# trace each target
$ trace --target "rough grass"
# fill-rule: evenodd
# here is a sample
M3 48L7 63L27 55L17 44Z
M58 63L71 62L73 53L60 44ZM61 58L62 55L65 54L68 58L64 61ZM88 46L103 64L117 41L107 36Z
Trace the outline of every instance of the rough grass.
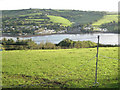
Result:
M103 24L113 22L113 21L118 22L118 15L105 15L103 18L92 24L92 25L99 26Z
M68 49L62 50L64 49L56 50L25 50L7 51L3 51L2 54L3 55L2 60L2 83L4 88L7 87L7 88L14 87L27 87L50 88L56 87L61 88L91 88L94 84L93 85L95 78L95 58L90 61L89 60L96 55L96 48L82 48L80 49ZM118 88L118 60L107 58L100 56L101 55L108 56L106 57L118 58L118 48L116 47L109 48L105 47L107 48L100 48L99 51L98 73L98 75L99 88Z
M52 22L56 23L60 23L64 26L70 26L72 24L69 20L62 17L58 16L47 15L51 20Z

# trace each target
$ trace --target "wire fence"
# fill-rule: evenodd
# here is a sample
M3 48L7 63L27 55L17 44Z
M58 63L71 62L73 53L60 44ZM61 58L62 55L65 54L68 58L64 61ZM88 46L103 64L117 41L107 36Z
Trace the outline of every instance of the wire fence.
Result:
M37 84L24 85L20 85L12 86L13 85L9 86L3 86L3 88L11 87L12 88L21 88L25 87L38 86L44 84L48 84L46 83L53 82L51 83L57 82L57 79L61 79L59 78L65 77L69 75L74 72L76 71L70 71L70 72L62 76L57 77L48 81L41 82ZM87 60L87 62L77 67L80 68L81 68L81 67L86 65L90 62L96 58L96 56L93 56L93 57ZM106 56L100 54L99 56L102 57L116 60L120 60L118 59ZM78 38L81 39L91 39L95 38L96 39L98 37L91 37L89 38Z
M118 59L106 56L100 54L99 56L106 58L117 60L120 60L120 59Z
M63 76L58 77L50 80L49 81L45 81L38 84L33 84L27 85L23 85L9 86L3 86L4 88L8 87L13 88L21 88L34 86L38 86L43 84L47 84L51 82L52 83L57 82L57 79L64 77L65 77L70 74L74 72L75 71L72 71L68 73ZM87 62L79 66L79 68L88 64L88 63L96 58L96 56L93 57L88 60L87 61ZM120 60L118 59L109 57L101 55L98 56L100 56L111 59L116 60Z
M94 57L93 57L90 59L85 63L79 66L79 68L85 65L96 57L95 55ZM75 71L72 71L67 74L63 76L60 76L63 77L64 77L72 73L73 72ZM61 77L59 77L55 79L53 80L55 80L59 78Z
M5 87L18 88L26 87L37 86L44 84L46 84L50 82L54 82L52 83L57 82L57 79L64 77L65 77L70 74L74 72L75 71L72 71L68 73L63 76L62 76L52 79L49 81L42 82L38 84L25 85L11 86L3 86ZM88 63L96 58L96 56L95 56L91 58L87 61L87 62L77 67L79 67L79 68L88 64ZM118 60L118 59L105 56L101 55L98 56L100 56L111 59Z

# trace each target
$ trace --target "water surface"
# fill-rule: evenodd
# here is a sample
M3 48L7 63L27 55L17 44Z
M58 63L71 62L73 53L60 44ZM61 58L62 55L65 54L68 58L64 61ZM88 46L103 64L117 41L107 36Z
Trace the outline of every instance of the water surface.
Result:
M84 41L85 39L85 41L89 40L97 43L97 37L99 34L100 38L100 43L103 44L109 44L113 45L118 44L118 34L110 33L97 33L95 34L60 34L50 35L40 36L26 37L22 37L19 39L30 39L30 38L38 44L41 42L46 42L47 41L52 43L57 44L61 41L66 38L68 38L72 40L76 41L80 40L78 41ZM5 37L7 38L11 38L15 40L16 40L16 37Z

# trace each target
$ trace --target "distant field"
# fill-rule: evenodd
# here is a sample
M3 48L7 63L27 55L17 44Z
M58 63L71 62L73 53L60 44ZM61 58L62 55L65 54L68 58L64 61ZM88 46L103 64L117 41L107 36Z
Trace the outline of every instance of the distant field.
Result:
M47 15L51 20L52 22L56 23L60 23L64 26L70 26L72 23L68 20L62 17L58 16Z
M103 18L92 24L92 25L99 26L103 24L113 22L113 21L118 22L118 15L105 15Z
M64 26L69 26L73 24L67 19L59 16L57 16L48 15L46 16L50 18L50 20L51 21L54 23L60 23ZM37 18L39 19L26 19L24 20L31 21L36 21L36 23L39 21L44 21L45 20L49 21L49 20L45 19L41 19ZM31 14L19 15L20 16L24 16L22 17L26 16L30 16L39 15L42 13L33 13Z
M43 21L47 19L26 19L24 20L35 21Z
M17 87L37 87L41 88L50 87L54 87L65 88L63 87L70 88L89 88L94 85L95 75L95 58L91 59L92 57L96 56L96 48L82 48L80 49L73 49L45 50L25 50L7 51L3 51L2 54L2 81L3 87L12 87L10 86ZM105 47L107 48L100 48L99 51L98 73L98 75L99 88L118 88L118 60L116 60L118 57L118 49L117 47L113 47L109 48ZM117 58L116 59L112 59L100 56L101 55L102 55L113 58ZM21 86L24 85L26 86Z

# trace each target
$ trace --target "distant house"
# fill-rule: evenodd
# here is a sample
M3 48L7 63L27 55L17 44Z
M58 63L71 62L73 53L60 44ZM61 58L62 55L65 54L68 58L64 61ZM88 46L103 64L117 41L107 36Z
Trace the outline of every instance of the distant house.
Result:
M21 34L23 33L18 33L19 36L23 35Z
M106 28L105 27L102 31L103 31L105 32L109 30Z
M90 28L92 27L86 27L83 29L88 30L92 29Z
M62 30L60 31L56 32L58 33L64 33L68 31L66 30Z
M9 32L5 34L11 35L11 33Z
M49 34L56 33L56 31L54 30L50 30L46 29L48 30L38 30L37 29L36 34Z
M96 31L105 32L109 30L107 28L103 28L93 27L95 32Z
M27 35L27 33L22 33L22 35Z

